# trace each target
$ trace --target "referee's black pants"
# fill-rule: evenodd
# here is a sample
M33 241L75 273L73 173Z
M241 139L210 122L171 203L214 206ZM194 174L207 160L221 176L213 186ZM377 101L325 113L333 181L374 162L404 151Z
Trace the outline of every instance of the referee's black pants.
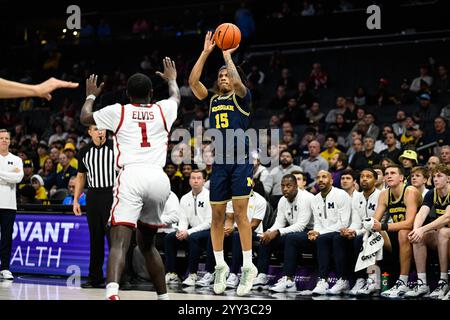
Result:
M112 188L92 189L92 188L88 190L86 201L87 217L90 235L90 255L89 278L90 281L95 284L104 282L103 272L105 237L106 234L109 248L110 243L109 232L107 225L113 200Z

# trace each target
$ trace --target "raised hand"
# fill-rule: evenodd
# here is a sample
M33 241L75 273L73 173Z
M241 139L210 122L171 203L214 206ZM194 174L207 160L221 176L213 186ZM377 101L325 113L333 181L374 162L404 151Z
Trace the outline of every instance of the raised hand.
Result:
M92 74L86 81L86 96L93 95L94 95L97 97L99 96L104 86L104 82L101 83L100 86L97 86L98 75Z
M162 73L158 71L155 73L166 81L172 80L176 80L177 74L175 63L175 62L170 59L172 58L166 57L163 60L164 72Z
M203 51L208 54L211 53L215 46L216 45L214 40L214 36L212 32L210 31L208 31L205 36L204 47Z

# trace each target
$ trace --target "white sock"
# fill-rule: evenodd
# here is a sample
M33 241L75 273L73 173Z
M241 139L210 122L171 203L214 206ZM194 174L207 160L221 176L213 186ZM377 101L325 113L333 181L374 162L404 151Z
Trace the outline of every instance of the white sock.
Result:
M424 283L422 284L427 285L426 273L417 273L418 280L419 279Z
M157 295L157 300L170 300L169 296L166 292L166 294Z
M448 281L448 273L446 272L444 273L440 273L440 279L447 281Z
M408 275L400 275L399 278L399 280L403 281L405 284L406 286L408 282Z
M215 261L216 261L216 265L225 265L226 263L224 259L224 255L223 250L221 251L214 251Z
M107 284L106 289L106 297L107 299L112 296L114 295L118 295L119 285L119 284L115 282L111 282Z
M249 251L244 251L242 252L243 256L243 267L247 267L252 265L252 250L247 250Z

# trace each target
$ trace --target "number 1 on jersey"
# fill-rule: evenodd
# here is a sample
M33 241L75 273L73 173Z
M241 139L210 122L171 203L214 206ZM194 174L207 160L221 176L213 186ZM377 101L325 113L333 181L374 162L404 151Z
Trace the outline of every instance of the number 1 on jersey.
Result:
M147 139L147 132L146 123L144 122L139 122L138 124L141 129L142 138L141 147L149 147L151 146Z

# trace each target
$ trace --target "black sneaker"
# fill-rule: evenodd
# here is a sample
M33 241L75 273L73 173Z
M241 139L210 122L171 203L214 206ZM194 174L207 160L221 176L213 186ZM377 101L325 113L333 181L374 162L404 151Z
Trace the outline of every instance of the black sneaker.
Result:
M88 281L85 283L81 284L81 288L86 289L101 288L105 288L105 283L103 282L94 282Z

